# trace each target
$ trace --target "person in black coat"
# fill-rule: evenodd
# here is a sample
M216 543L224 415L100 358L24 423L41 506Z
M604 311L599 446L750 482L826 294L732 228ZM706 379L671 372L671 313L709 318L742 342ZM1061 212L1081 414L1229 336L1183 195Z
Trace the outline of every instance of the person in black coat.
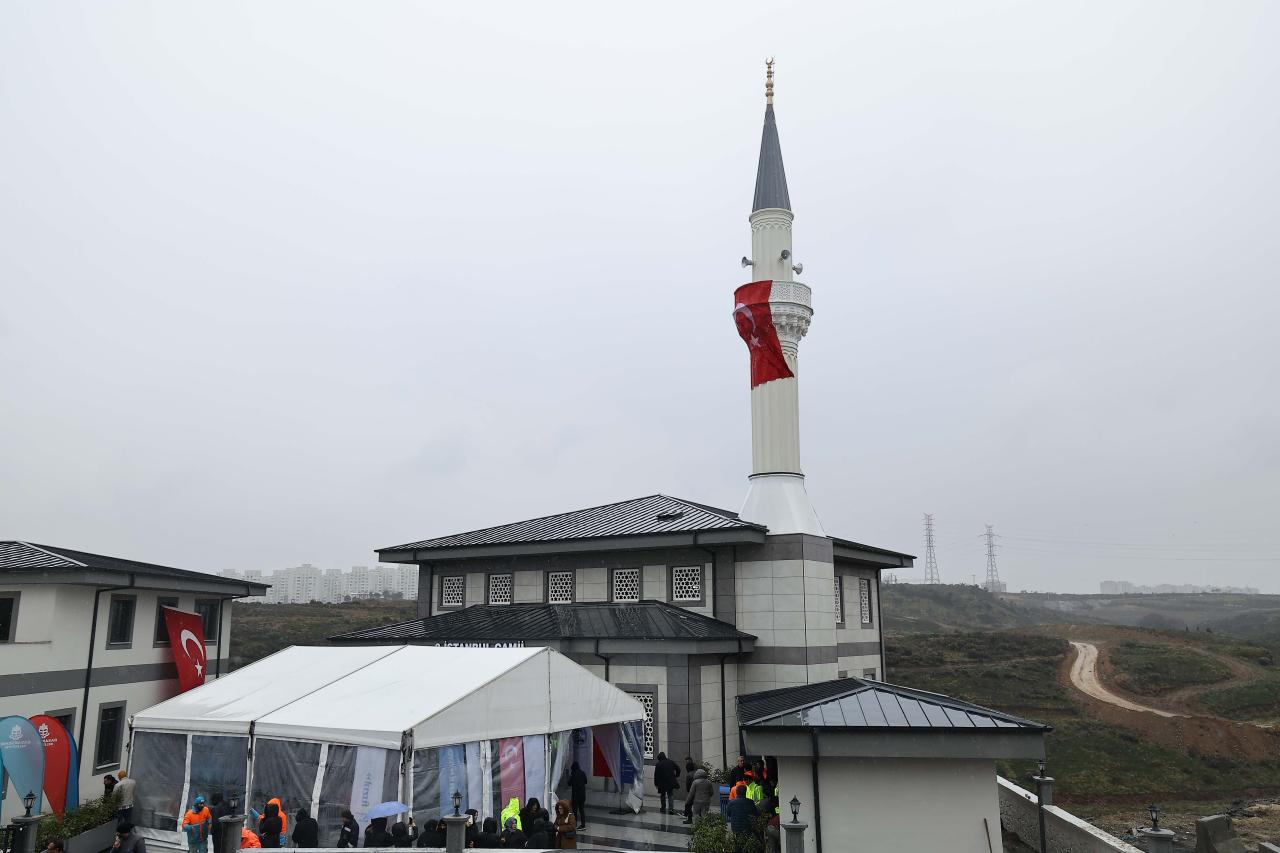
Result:
M393 847L412 847L414 842L418 836L418 831L411 817L408 825L402 821L398 821L392 826L390 831L393 841Z
M213 844L212 851L220 851L223 828L220 818L231 815L232 811L229 802L225 800L220 792L214 791L210 796L210 802L212 819L211 834Z
M283 825L279 811L279 807L274 803L267 803L258 825L258 830L261 844L263 848L280 848L280 837Z
M686 756L685 765L686 795L692 787L694 773L699 769L699 765L694 762L691 756Z
M319 847L318 833L319 829L317 821L309 816L307 808L299 808L295 816L295 823L291 838L296 848L315 848Z
M446 824L442 819L433 824L429 825L427 829L422 832L418 839L417 846L427 848L442 848L446 847L447 839Z
M483 820L482 831L478 833L475 839L474 847L481 849L495 849L501 847L501 839L498 833L498 824L495 818L490 817Z
M539 800L536 798L529 798L524 808L520 810L521 827L528 835L528 829L538 820L549 821L549 813L541 807Z
M585 813L586 799L587 778L578 762L573 762L569 773L568 782L571 793L571 809L578 821L578 829L586 828L586 817Z
M386 826L387 819L383 816L371 820L370 824L365 831L365 847L392 847L394 839Z
M513 816L507 819L505 828L500 837L500 845L503 848L514 849L524 849L526 840L526 835L517 827L517 818Z
M341 813L341 820L337 848L353 848L359 846L359 840L360 830L350 810L344 809Z
M674 793L678 786L678 778L680 774L680 767L662 752L659 752L657 758L654 771L654 784L660 795L660 809L662 813L676 815Z
M555 849L554 829L549 830L549 822L540 818L534 821L524 844L525 849L538 850Z

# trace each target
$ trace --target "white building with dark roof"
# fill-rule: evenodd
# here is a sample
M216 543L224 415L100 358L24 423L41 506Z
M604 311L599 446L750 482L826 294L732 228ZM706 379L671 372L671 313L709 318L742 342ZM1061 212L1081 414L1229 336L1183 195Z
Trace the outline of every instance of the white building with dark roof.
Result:
M264 594L267 586L208 574L22 541L0 541L0 706L5 714L31 715L46 714L60 719L76 739L81 757L79 784L82 800L102 794L99 777L123 767L130 715L178 693L177 672L161 609L165 606L201 615L210 679L228 671L231 624L230 600Z
M751 214L751 256L742 258L754 281L735 290L732 315L750 354L752 465L745 505L737 513L661 494L381 549L379 561L418 566L418 620L332 637L335 643L550 644L639 699L648 711L647 741L650 758L659 751L729 765L741 748L734 705L737 695L855 676L882 679L884 670L879 600L880 572L912 566L912 556L827 534L806 494L799 450L798 349L813 315L811 288L795 279L804 267L792 256L792 213L774 110L771 72Z

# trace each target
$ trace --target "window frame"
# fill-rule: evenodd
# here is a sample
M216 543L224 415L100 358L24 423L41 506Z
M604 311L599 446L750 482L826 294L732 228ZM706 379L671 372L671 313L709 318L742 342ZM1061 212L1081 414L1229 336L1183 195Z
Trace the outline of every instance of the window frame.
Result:
M653 743L652 754L642 756L646 763L654 762L658 753L664 751L660 736L661 729L660 724L661 695L657 684L640 684L618 683L613 685L634 698L634 694L650 694L653 699L653 708L651 718ZM642 742L643 740L643 720L642 722Z
M577 571L572 569L549 569L544 572L544 602L550 604L572 604L577 602ZM570 575L570 592L568 601L553 601L551 597L551 579L553 575L566 575Z
M94 762L93 766L95 773L106 772L117 769L121 766L121 756L123 751L127 718L127 700L99 703L95 731ZM103 716L105 711L119 709L120 713L118 722L119 730L115 751L114 760L101 762Z
M158 596L156 606L155 632L153 636L153 647L164 647L170 645L167 629L163 615L163 611L166 606L175 609L180 609L180 596Z
M20 614L21 591L6 591L0 593L0 598L12 600L12 606L8 636L0 636L0 644L11 644L17 642L19 612Z
M835 625L842 626L846 624L846 613L844 599L843 576L837 572L834 576L834 586L833 590L835 597L834 607L835 617Z
M876 676L877 671L877 667L868 667L863 669L863 673L861 677L864 679L879 680Z
M859 577L859 607L860 627L865 628L870 628L875 626L875 610L872 592L872 582L870 578L863 578ZM862 595L865 590L866 596L865 616L862 610Z
M494 572L486 573L486 583L485 604L495 606L508 606L515 603L515 584L514 580L515 576L514 572ZM510 581L508 589L508 593L509 599L505 602L498 602L493 600L493 577L508 577ZM464 603L465 601L465 586L464 588Z
M220 634L222 618L222 600L218 598L206 597L194 599L193 612L201 616L202 624L204 628L204 635L203 639L205 644L212 644L217 642ZM201 604L213 604L213 617L212 621L213 631L211 636L208 630L209 624L204 622L204 614L200 611Z
M107 613L107 624L105 634L106 648L112 650L132 648L137 628L137 595L115 593L111 595ZM123 641L112 641L112 632L116 604L128 602L130 606L129 633L128 639Z
M676 606L691 607L701 607L706 606L706 591L707 581L705 564L683 563L668 565L667 570L668 602ZM675 573L677 569L697 569L698 575L698 584L699 596L695 599L677 599L675 595Z
M642 567L616 567L610 569L609 580L609 603L638 603L644 599L644 573ZM616 577L623 572L635 572L637 580L637 597L633 599L619 599L616 594Z
M68 733L74 736L75 729L74 729L78 708L73 707L45 711L45 715L57 719L61 722L65 719L68 721L63 722L64 727Z
M437 609L450 611L464 609L466 605L466 573L453 573L439 575ZM445 581L451 579L457 578L461 584L461 602L458 604L445 604Z

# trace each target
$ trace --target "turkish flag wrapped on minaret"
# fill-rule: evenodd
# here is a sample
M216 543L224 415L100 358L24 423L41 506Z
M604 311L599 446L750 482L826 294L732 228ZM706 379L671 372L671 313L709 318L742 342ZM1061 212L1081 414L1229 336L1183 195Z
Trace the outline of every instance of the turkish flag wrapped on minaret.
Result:
M770 381L794 376L785 359L774 323L769 299L773 282L767 279L743 285L735 291L734 319L740 335L749 348L750 356L751 388Z
M207 670L207 656L204 638L204 625L200 615L165 607L164 612L165 622L177 669L181 693L204 684Z

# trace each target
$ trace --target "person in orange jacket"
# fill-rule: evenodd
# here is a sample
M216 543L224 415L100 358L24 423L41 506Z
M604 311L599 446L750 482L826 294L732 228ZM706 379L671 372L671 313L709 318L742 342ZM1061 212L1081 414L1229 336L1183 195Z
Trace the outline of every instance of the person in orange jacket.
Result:
M259 837L247 827L242 827L240 849L261 849L262 846Z
M208 843L212 828L212 814L205 804L204 796L197 796L194 801L193 807L186 812L183 818L182 827L187 839L188 849L191 853L207 853Z

